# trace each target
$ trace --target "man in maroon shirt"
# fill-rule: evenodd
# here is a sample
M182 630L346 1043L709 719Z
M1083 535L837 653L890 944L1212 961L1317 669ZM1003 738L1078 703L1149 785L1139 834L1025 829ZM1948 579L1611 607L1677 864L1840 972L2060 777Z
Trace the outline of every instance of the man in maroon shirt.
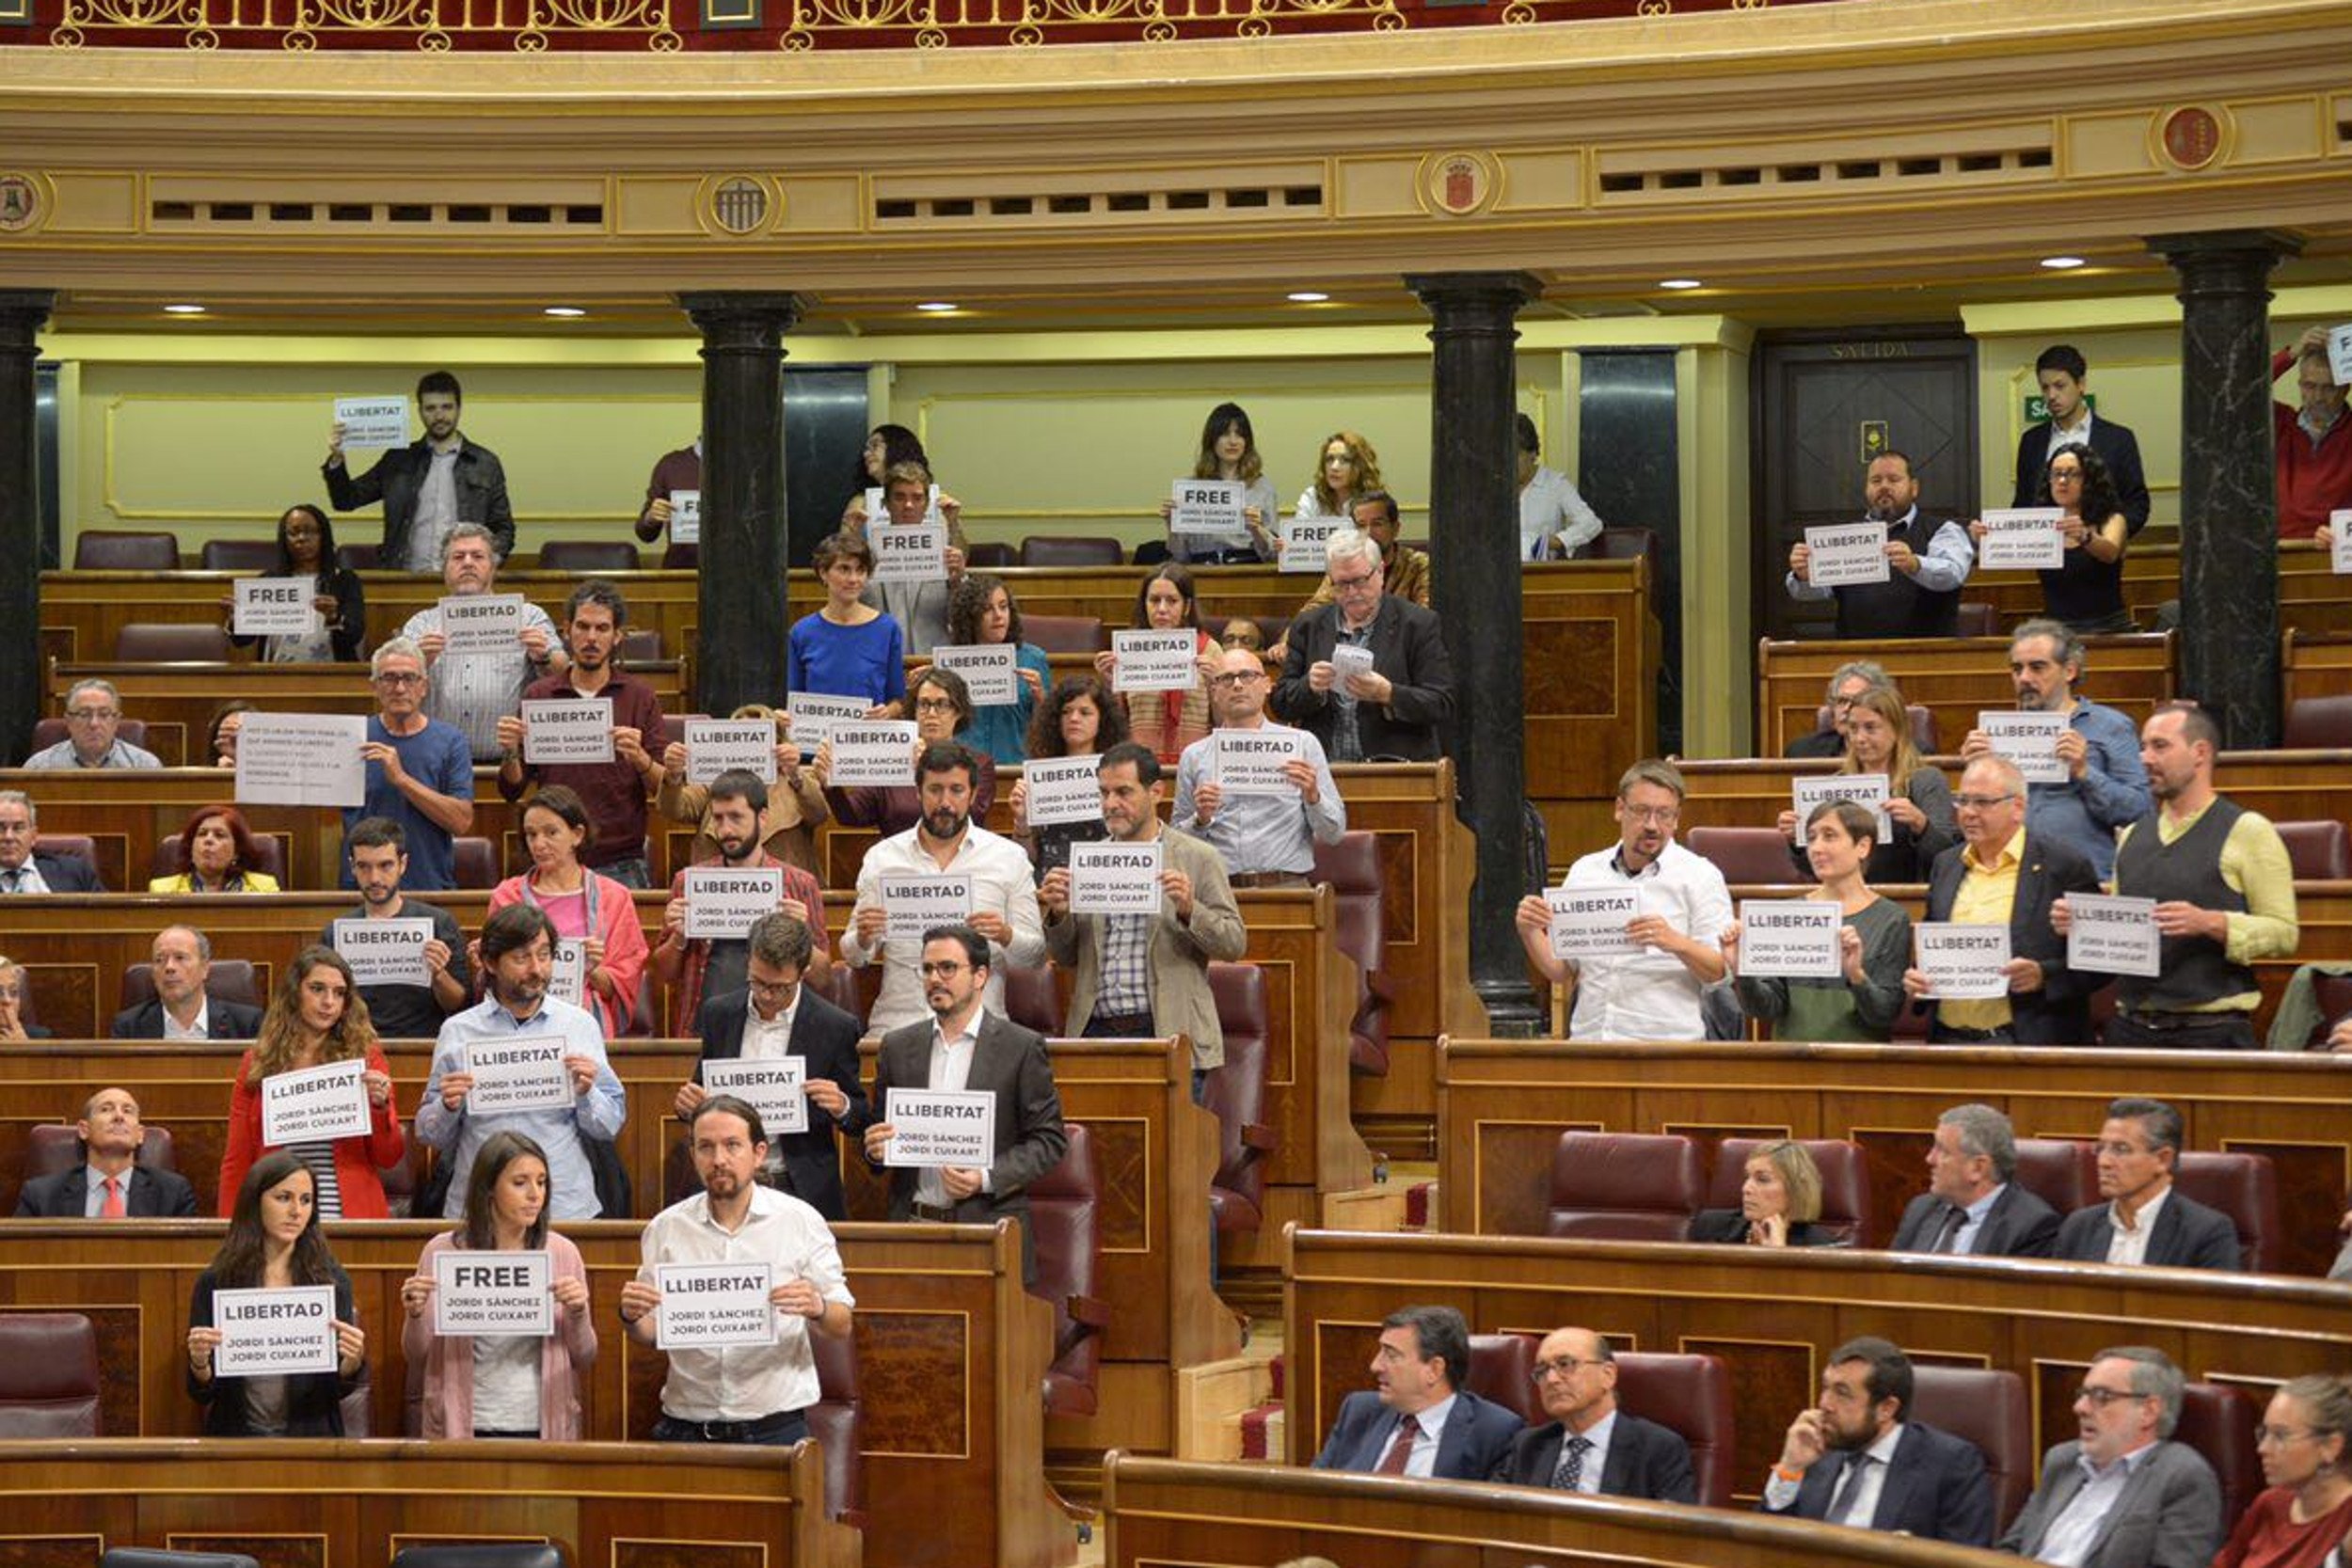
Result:
M2326 326L2312 326L2291 347L2279 350L2272 362L2273 380L2294 368L2297 376L2298 404L2274 402L2274 451L2280 538L2312 538L2329 524L2332 511L2352 506L2352 410L2347 410L2347 388L2337 384L2331 372Z
M501 795L511 802L538 784L562 784L577 791L596 826L595 843L581 859L596 872L635 889L649 886L645 847L648 796L660 786L668 735L658 699L648 683L617 671L613 662L626 615L624 597L610 582L593 578L580 583L567 602L564 635L573 661L568 671L542 678L525 689L523 702L602 698L612 705L612 759L604 762L532 764L524 761L527 724L521 717L500 718L497 736L503 754L498 777Z

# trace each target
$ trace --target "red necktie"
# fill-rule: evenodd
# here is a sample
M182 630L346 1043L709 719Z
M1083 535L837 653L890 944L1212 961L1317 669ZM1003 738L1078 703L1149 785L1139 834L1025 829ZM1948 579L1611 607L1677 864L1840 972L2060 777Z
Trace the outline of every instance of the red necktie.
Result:
M1405 1476L1419 1429L1415 1417L1406 1414L1401 1419L1394 1437L1376 1467L1375 1473L1395 1476Z
M110 1176L105 1179L106 1193L102 1206L101 1218L120 1218L126 1216L126 1209L121 1185L122 1179L118 1176Z

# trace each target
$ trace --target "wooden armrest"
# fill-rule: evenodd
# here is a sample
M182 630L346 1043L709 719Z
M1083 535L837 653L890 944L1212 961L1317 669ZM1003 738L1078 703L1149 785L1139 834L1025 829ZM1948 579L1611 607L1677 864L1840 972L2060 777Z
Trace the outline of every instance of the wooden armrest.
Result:
M1279 1136L1277 1129L1263 1124L1250 1123L1243 1125L1240 1133L1240 1140L1244 1147L1263 1152L1271 1152L1279 1148Z
M1089 1331L1100 1331L1107 1327L1111 1320L1111 1309L1107 1303L1089 1296L1073 1294L1066 1298L1066 1309L1073 1323Z

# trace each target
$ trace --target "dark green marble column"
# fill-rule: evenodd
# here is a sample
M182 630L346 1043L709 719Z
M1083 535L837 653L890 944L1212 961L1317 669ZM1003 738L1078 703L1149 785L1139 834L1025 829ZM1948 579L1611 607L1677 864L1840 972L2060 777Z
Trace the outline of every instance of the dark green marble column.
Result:
M42 663L40 631L40 544L35 407L36 337L48 319L56 297L52 290L0 290L0 765L16 767L27 753L32 731L43 709Z

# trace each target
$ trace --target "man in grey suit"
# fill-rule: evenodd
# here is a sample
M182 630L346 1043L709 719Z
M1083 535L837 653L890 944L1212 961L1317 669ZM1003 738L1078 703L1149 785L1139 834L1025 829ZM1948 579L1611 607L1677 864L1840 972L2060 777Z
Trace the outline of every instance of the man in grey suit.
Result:
M2122 1099L2110 1102L2098 1142L2097 1171L2102 1202L2074 1212L2062 1223L2051 1257L2073 1260L2235 1271L2244 1267L2240 1239L2230 1217L2178 1192L2173 1176L2183 1146L2183 1118L2167 1102L2146 1099Z
M1997 1548L2061 1568L2205 1568L2222 1538L2219 1484L2205 1460L2191 1448L2169 1440L2183 1404L2183 1372L2158 1350L2127 1345L2099 1352L2073 1404L2082 1436L2049 1449L2039 1486Z
M1563 1326L1547 1336L1538 1349L1534 1376L1549 1423L1518 1433L1506 1460L1490 1479L1504 1483L1550 1487L1565 1491L1694 1504L1699 1501L1688 1444L1673 1431L1620 1410L1616 1397L1617 1369L1608 1339L1586 1328Z
M890 1099L893 1087L920 1091L966 1090L993 1092L993 1161L988 1166L900 1166L890 1169L889 1218L979 1225L1009 1217L1020 1219L1025 1284L1036 1283L1035 1249L1025 1189L1062 1161L1068 1140L1043 1037L984 1010L982 1000L989 974L988 940L966 925L934 926L923 934L919 974L933 1019L911 1023L882 1036L872 1099L881 1117L863 1133L866 1157L876 1167L883 1166L896 1131Z
M2058 1215L2045 1201L2013 1181L2016 1155L2013 1131L2008 1117L1990 1106L1971 1103L1951 1108L1940 1116L1927 1160L1931 1175L1930 1190L1913 1200L1903 1214L1890 1250L1982 1256L2048 1257L2058 1227Z

